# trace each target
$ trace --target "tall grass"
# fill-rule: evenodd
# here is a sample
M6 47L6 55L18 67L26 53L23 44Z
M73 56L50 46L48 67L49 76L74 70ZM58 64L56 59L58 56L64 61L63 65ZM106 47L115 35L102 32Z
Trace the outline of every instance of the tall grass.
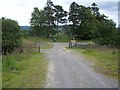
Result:
M2 65L3 69L2 67L4 73L4 71L10 71L23 70L24 69L26 65L23 65L22 61L27 60L28 60L28 59L30 56L30 54L26 53L27 54L22 54L12 53L14 54L9 54L5 56L4 55L2 61Z
M25 50L25 52L24 53L20 53L19 51L16 50L18 49L14 50L16 51L11 54L3 55L2 60L3 73L5 71L14 71L21 70L25 68L25 65L23 65L22 61L27 60L29 59L33 49L32 46L33 48L33 42L32 42L28 40L23 39L23 44L21 48L21 49L24 48Z
M34 39L33 41L28 39L24 39L23 42L22 48L26 49L24 53L20 53L15 51L14 53L10 54L8 54L2 57L2 68L3 72L2 77L2 84L3 88L16 88L29 87L27 88L32 87L30 88L36 87L40 87L38 86L42 87L42 83L44 82L46 78L47 66L47 59L45 62L44 57L45 56L41 53L39 53L36 51L38 49L35 47L34 46ZM36 78L35 80L36 74L38 78ZM33 49L37 49L35 50ZM34 83L35 82L37 83Z

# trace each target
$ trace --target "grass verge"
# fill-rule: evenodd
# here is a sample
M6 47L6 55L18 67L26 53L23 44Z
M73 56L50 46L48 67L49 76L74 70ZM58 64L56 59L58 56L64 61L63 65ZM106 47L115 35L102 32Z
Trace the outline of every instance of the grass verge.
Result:
M25 49L25 53L24 54L20 54L15 52L13 54L9 54L5 56L3 56L2 61L2 87L5 88L40 88L44 87L44 84L46 80L47 71L48 67L48 63L49 63L48 61L44 59L45 57L43 53L38 53L37 47L36 46L36 42L38 42L38 39L41 47L41 49L48 49L53 47L53 44L49 42L42 40L41 40L37 37L31 37L26 39L23 38L23 42L22 47L23 48Z
M22 55L18 54L20 55L15 54L9 55L5 57L3 57L3 67L2 80L3 78L2 83L3 83L2 87L5 88L40 88L44 86L44 82L46 78L47 68L48 63L47 60L44 60L44 54L40 53L34 53L30 55L27 55L27 58L26 55L20 54Z
M116 49L107 49L109 48L104 49L106 48L102 49L101 48L95 49L74 49L76 48L72 49L80 53L81 53L87 57L89 61L90 61L94 62L94 66L96 71L101 72L109 76L111 76L115 78L118 78L118 50Z

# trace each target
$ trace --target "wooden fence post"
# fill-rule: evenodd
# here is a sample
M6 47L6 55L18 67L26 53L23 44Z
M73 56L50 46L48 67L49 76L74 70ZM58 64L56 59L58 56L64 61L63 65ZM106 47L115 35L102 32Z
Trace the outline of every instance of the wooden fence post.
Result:
M69 42L69 48L72 48L72 42Z
M69 43L69 49L70 47L70 41Z
M40 54L40 44L38 47L38 51Z

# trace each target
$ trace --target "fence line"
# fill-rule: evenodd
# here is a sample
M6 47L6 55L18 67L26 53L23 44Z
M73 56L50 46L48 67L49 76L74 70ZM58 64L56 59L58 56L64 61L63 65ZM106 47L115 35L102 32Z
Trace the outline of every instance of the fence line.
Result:
M101 45L97 44L85 43L76 43L78 42L75 43L69 42L69 48L79 48L86 49L99 48L117 48L119 46L117 45Z

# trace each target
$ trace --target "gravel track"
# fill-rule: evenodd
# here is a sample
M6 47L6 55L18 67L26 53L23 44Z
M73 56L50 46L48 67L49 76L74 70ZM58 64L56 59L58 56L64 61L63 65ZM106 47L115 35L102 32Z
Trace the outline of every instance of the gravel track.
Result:
M68 45L65 43L54 43L54 47L51 49L47 50L43 50L43 52L45 52L48 59L50 61L49 66L47 78L45 88L117 88L118 86L118 81L114 79L113 79L95 71L91 66L90 62L89 62L81 55L77 53L74 53L74 51L66 49L64 47Z

